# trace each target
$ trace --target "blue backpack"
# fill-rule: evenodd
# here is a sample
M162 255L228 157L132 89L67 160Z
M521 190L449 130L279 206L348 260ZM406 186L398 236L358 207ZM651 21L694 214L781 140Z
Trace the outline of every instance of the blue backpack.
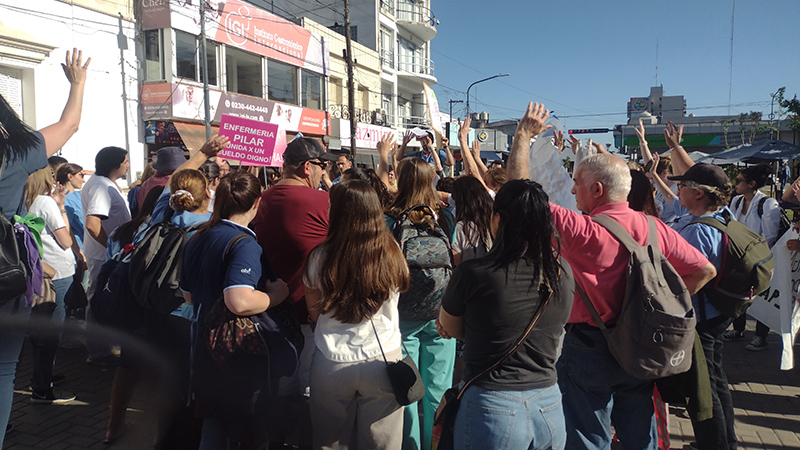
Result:
M392 231L408 263L410 275L410 289L400 295L398 306L400 319L404 321L429 321L438 317L440 305L454 266L453 261L451 244L448 233L434 220L432 227L426 223L415 224L408 218L412 211L422 211L434 217L432 207L421 203L404 211L398 216L391 216L395 221ZM449 224L453 221L448 210L442 208L439 213L444 214Z

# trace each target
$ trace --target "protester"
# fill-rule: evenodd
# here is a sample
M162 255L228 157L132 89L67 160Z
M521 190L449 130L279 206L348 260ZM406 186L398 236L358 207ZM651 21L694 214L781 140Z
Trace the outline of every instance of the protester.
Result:
M348 152L339 154L338 158L335 165L340 175L332 181L332 185L338 184L341 180L342 174L353 167L353 159L352 155Z
M82 190L81 201L84 217L85 231L89 236L84 239L84 249L90 280L87 295L90 299L97 288L96 283L101 267L106 259L108 237L115 228L131 219L127 204L116 181L126 175L130 165L126 151L118 147L105 147L98 152L95 159L95 174L87 181ZM92 339L87 339L89 354L87 362L100 365L112 365L118 361L111 353L107 345L96 342ZM87 310L87 327L91 328L92 319L90 306Z
M673 175L670 155L666 155L659 157L651 152L645 136L645 129L642 121L640 118L638 127L634 127L636 133L639 140L639 145L643 160L644 168L645 172L651 171L651 166L654 166L654 172L673 194L677 195L677 186L674 181L669 180L668 176ZM672 196L664 196L660 191L656 193L655 201L659 215L663 222L669 224L676 216L673 205L671 200Z
M137 203L143 202L144 198L151 189L156 186L166 186L169 182L170 177L186 160L183 149L174 146L160 148L156 155L156 160L153 164L154 174L142 183L140 188L137 193Z
M51 171L51 174L55 177L56 174L60 167L68 162L67 158L57 155L53 155L48 158L48 165Z
M697 295L693 295L692 300L698 319L696 330L702 344L711 384L713 407L713 418L699 422L692 416L692 422L699 449L737 449L737 439L734 429L734 411L728 382L722 363L723 340L722 335L732 320L717 310L708 299L703 296L702 291ZM728 177L722 169L710 164L696 164L682 175L670 177L679 185L678 195L682 206L688 210L694 220L701 217L711 217L723 223L734 220L727 206L732 189ZM722 232L711 226L700 223L690 223L681 230L681 236L690 244L699 250L714 266L718 271L722 269L724 255L723 238ZM673 134L667 143L673 142L673 147L680 146Z
M392 235L386 228L382 213L383 209L372 186L360 180L345 179L330 190L331 218L327 239L309 254L304 273L304 289L311 319L316 325L314 334L315 350L311 371L311 415L314 432L314 448L400 449L402 444L403 410L396 400L386 369L386 363L401 360L401 340L397 304L400 292L408 289L409 275L406 262Z
M455 269L442 303L439 319L443 337L464 338L464 380L470 380L491 366L519 339L548 297L552 296L540 320L520 348L496 368L474 382L462 397L455 425L455 448L511 449L538 448L563 448L567 438L555 366L560 340L572 306L574 290L570 267L552 251L551 243L559 238L554 232L546 195L539 184L531 181L514 180L508 183L496 194L492 219L496 236L495 245L486 256L463 262Z
M400 308L400 327L406 352L417 364L426 388L425 396L420 400L422 412L422 422L420 422L419 405L415 403L405 407L403 449L427 449L430 445L434 414L445 389L451 388L455 355L455 341L444 339L436 332L435 316L427 320L421 320L410 316L409 312L418 305L407 304ZM433 228L435 220L452 243L454 239L455 225L453 216L442 204L433 186L434 170L432 165L417 157L403 159L398 165L398 195L388 209L387 224L390 230L394 228L397 216L415 205L428 205L432 212L414 211L408 215L411 222L429 229ZM429 286L447 282L447 280L426 280ZM412 281L411 290L422 288ZM405 303L401 297L400 304Z
M453 184L452 198L456 208L456 219L455 240L453 244L453 260L456 265L467 260L483 256L491 249L493 240L491 228L492 208L493 200L483 185L475 177L460 177Z
M214 204L215 192L220 180L220 170L218 165L215 161L207 160L197 169L206 177L208 188L210 201L208 202L207 212L212 214Z
M451 153L441 149L437 152L434 147L435 143L435 138L433 132L415 127L406 133L403 138L401 145L396 155L398 160L410 157L418 157L422 159L426 162L433 165L435 164L434 154L438 155L440 165L444 167L452 167L454 160ZM405 150L409 142L415 138L419 142L421 149L420 151L405 154Z
M231 172L231 167L228 161L218 158L217 159L216 161L220 169L220 177L224 177L225 176Z
M55 306L50 319L55 326L59 326L64 322L65 316L64 298L72 283L75 270L75 257L71 248L73 243L66 212L64 208L65 190L60 184L56 185L50 168L43 168L30 175L25 184L25 203L29 213L42 218L46 226L41 234L42 263L49 265L54 273L51 277L55 293ZM75 399L75 395L55 390L52 383L53 371L60 333L52 332L43 332L31 337L33 348L33 371L31 381L31 399L32 403L63 404Z
M373 169L367 168L352 168L345 171L342 175L342 181L349 180L349 181L358 180L363 181L371 185L378 196L383 209L387 208L391 203L393 201L394 197L389 191L386 185L381 180Z
M268 441L267 424L272 411L279 381L269 376L269 357L235 352L222 368L214 362L203 337L208 335L206 316L220 297L230 311L239 316L248 316L262 312L281 303L288 295L287 284L280 280L266 283L266 292L255 290L261 276L261 249L255 239L255 234L247 227L255 216L259 208L260 185L255 176L243 171L238 171L222 178L216 194L215 210L209 223L187 242L181 273L181 285L186 301L194 306L194 317L197 327L192 346L191 383L198 415L204 419L200 448L217 449L224 448L261 449ZM237 243L226 258L227 247L235 237L243 234L248 236Z
M657 436L653 403L653 381L636 379L629 375L609 353L605 339L580 297L576 296L568 323L562 354L557 363L558 381L563 397L568 449L594 449L609 448L612 439L611 426L613 422L617 437L625 448L656 449ZM626 199L631 185L630 172L623 160L610 154L598 154L586 158L577 166L572 190L582 215L550 203L555 229L561 239L560 253L572 268L576 284L580 285L607 325L613 325L620 311L627 281L625 277L629 256L620 242L603 227L591 220L591 215L604 214L616 220L642 245L646 242L649 228L646 216L629 208ZM660 221L655 220L659 249L680 275L689 291L695 293L716 274L715 269L703 255ZM550 113L542 105L531 103L517 127L508 160L509 179L525 179L529 177L530 140L547 129L546 123Z
M56 181L66 189L66 197L64 203L72 235L75 240L78 250L82 249L84 235L83 212L81 204L81 190L85 181L82 167L76 164L66 163L60 167L56 175ZM82 252L75 254L83 260ZM83 261L79 261L82 265Z
M659 217L657 206L654 199L655 194L652 183L648 177L644 172L637 170L630 170L631 179L632 181L631 188L627 200L631 209L642 212L653 217Z
M134 217L138 215L139 207L139 203L137 200L138 193L142 186L142 184L155 174L155 169L153 169L153 162L149 162L145 167L140 178L132 183L129 188L127 199L131 216Z
M778 232L781 215L780 208L776 200L759 191L765 185L771 173L771 168L767 165L762 164L745 168L738 173L734 188L737 194L731 201L733 217L764 238L771 248L779 237ZM757 321L755 335L745 348L751 351L759 351L765 349L768 344L766 339L770 329L760 321ZM734 340L743 338L746 324L746 314L744 314L733 321L733 329L723 333L722 338L726 340Z
M24 215L23 193L25 180L34 172L47 166L47 158L63 147L78 129L80 122L87 71L91 58L82 63L82 51L74 49L66 52L66 59L62 67L70 86L69 96L59 121L38 131L34 131L22 121L4 97L0 94L0 123L6 132L0 134L0 166L3 170L0 174L0 210L10 221L15 214ZM0 431L6 427L10 416L16 368L24 336L20 331L0 331ZM30 310L27 305L17 308L16 304L21 300L8 301L0 309L0 313L12 316L18 320L27 320ZM4 439L4 434L0 433L0 448Z
M308 323L308 313L302 281L302 271L307 256L311 249L323 242L327 234L328 224L329 197L327 192L318 190L328 161L334 161L337 157L330 153L326 153L317 140L306 138L298 138L289 143L284 154L283 175L281 181L261 194L260 205L253 226L265 256L276 274L289 285L289 300L293 302L305 341L298 370L293 376L282 378L276 409L284 413L273 419L271 435L276 443L291 441L293 445L311 445L310 419L308 407L310 367L314 349L312 330Z

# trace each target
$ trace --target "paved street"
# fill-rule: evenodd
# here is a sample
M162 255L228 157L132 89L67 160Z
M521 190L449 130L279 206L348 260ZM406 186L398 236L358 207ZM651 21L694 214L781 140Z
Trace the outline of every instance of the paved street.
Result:
M128 415L129 426L124 437L110 447L102 443L108 414L108 402L114 368L104 369L85 363L86 349L59 350L55 373L66 375L67 379L59 388L77 394L77 400L68 405L59 406L31 404L27 389L31 371L31 354L27 344L23 352L11 421L16 428L7 435L5 448L10 450L35 449L149 449L154 435L154 422L152 414L145 414L146 395L153 390L141 384L137 390ZM736 415L736 427L741 449L800 449L800 374L797 370L785 372L779 370L780 347L779 336L773 333L768 337L769 347L761 352L746 351L745 346L752 335L754 321L749 321L746 339L725 344L725 365L731 385ZM670 418L671 449L687 449L694 436L689 419L676 416L674 408Z

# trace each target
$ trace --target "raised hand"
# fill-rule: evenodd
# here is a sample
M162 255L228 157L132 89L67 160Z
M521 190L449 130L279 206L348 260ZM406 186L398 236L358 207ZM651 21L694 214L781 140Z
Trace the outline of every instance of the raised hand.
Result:
M404 147L408 145L408 143L416 136L410 131L409 131L404 134L402 142L402 146Z
M66 53L65 63L61 64L68 81L72 84L81 84L85 83L89 64L90 64L92 58L88 58L84 64L82 64L82 51L74 48L72 52L68 51Z
M380 139L376 146L379 155L388 157L389 153L393 150L396 144L395 137L394 133L386 133Z
M574 135L570 135L569 138L569 143L573 154L576 155L582 144L581 143L580 139L576 138Z
M64 209L64 204L67 192L65 187L60 183L56 182L53 190L50 195L56 202L60 209Z
M639 127L635 126L634 129L636 133L640 143L645 142L646 144L645 133L645 129L642 121L640 118L639 123Z
M597 154L607 154L608 152L605 146L602 144L598 142L592 142L591 144L596 150Z
M653 153L652 158L652 163L649 169L645 173L647 177L653 181L655 176L657 176L656 171L658 163L660 159L659 154L657 153Z
M668 148L671 149L680 145L682 139L683 125L679 126L679 127L670 121L667 121L667 127L664 131L665 140Z
M459 129L458 136L459 142L466 144L468 141L468 137L470 129L471 118L467 116L463 122L459 121Z
M563 131L556 131L554 134L554 144L557 149L558 149L559 153L564 149L564 135Z
M229 138L226 136L220 136L218 135L213 137L204 143L200 150L206 157L210 158L215 156L221 151L228 146L229 142Z
M545 125L545 124L549 118L549 110L545 109L543 104L530 102L524 115L520 120L516 129L515 134L528 139L532 138L552 127L552 125Z

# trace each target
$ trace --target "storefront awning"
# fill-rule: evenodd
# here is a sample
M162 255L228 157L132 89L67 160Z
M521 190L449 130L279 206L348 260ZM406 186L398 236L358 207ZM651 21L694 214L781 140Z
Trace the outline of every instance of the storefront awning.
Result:
M193 154L198 151L206 141L205 125L181 122L173 122L175 127L188 150ZM211 125L211 132L212 136L217 135L220 127Z

